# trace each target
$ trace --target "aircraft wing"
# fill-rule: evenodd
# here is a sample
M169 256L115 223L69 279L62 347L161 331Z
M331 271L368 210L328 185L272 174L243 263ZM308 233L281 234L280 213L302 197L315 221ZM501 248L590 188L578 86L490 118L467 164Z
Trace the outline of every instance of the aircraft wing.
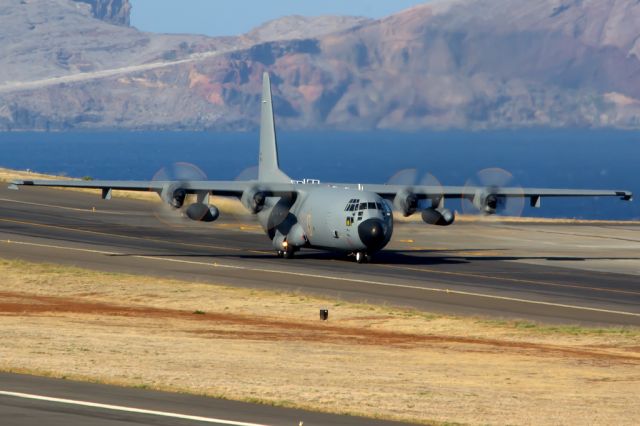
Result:
M263 184L256 181L194 181L190 180L182 181L124 181L92 180L88 181L78 180L15 180L10 183L9 189L16 189L20 186L35 186L67 188L101 189L103 198L110 198L110 190L144 191L161 193L165 188L178 187L184 190L187 194L208 193L221 196L232 196L241 197L245 190L252 187L258 187L261 191L274 196L295 192L294 185L286 183L275 183Z
M454 186L392 185L368 185L364 184L353 188L377 193L384 198L392 200L398 193L412 193L419 199L428 199L437 200L442 197L447 198L464 198L472 200L476 196L489 194L504 197L523 197L530 198L532 206L539 206L540 197L618 197L623 200L628 201L632 200L632 192L624 190L606 189L601 190L585 189L524 188L514 187L498 187L494 188L488 187Z
M443 187L417 185L412 186L394 185L361 185L364 190L375 192L384 197L391 197L403 191L409 191L415 194L420 198L432 198L442 195L446 198L465 198L472 197L479 191L488 191L495 195L510 197L533 197L538 196L551 197L612 196L627 199L631 199L632 195L630 191L623 190L563 189L541 188L522 188L516 187L512 188L508 187L498 188L451 186L441 186Z

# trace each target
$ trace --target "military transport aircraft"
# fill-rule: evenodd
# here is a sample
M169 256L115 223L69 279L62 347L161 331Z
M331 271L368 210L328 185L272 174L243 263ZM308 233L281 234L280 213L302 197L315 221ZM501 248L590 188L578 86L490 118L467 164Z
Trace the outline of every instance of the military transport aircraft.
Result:
M393 207L406 217L420 211L424 222L434 225L449 226L455 221L455 213L445 207L445 199L462 198L487 215L498 213L508 200L514 198L529 199L531 207L539 207L542 197L608 196L617 197L627 201L632 199L632 192L621 190L579 190L501 187L493 185L485 186L461 186L374 184L323 184L316 180L294 181L279 169L279 164L269 74L265 72L263 78L258 176L257 180L236 181L180 180L141 181L100 181L15 180L11 184L10 189L18 189L19 185L102 189L102 199L111 199L111 190L153 191L158 193L162 201L192 220L210 222L218 218L219 210L209 202L209 195L237 197L250 212L256 215L280 257L291 258L295 252L305 247L340 251L353 255L358 263L370 260L371 255L385 247L391 238L393 230ZM195 195L196 202L184 207L187 194Z

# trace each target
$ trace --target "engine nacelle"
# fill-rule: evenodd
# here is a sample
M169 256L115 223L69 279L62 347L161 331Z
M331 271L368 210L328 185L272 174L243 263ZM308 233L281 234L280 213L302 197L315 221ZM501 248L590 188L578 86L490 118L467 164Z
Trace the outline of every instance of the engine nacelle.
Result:
M479 193L474 196L473 201L474 206L480 211L485 214L490 215L494 214L504 205L505 201L504 197L494 194Z
M161 196L162 200L169 204L173 207L177 209L181 208L183 205L187 195L187 191L182 188L170 185L171 186L166 186L162 189Z
M418 207L418 199L416 195L407 191L400 191L394 199L394 207L401 212L403 216L407 217L415 213Z
M199 203L194 203L189 205L186 211L186 216L190 219L196 221L208 222L212 222L216 220L219 216L219 209L212 205L210 206L205 204Z
M266 199L265 193L257 189L253 188L249 188L242 193L241 202L251 213L255 214L259 212L263 209Z
M447 226L452 224L455 220L455 213L445 208L429 208L422 211L422 219L425 223L433 225L442 226Z

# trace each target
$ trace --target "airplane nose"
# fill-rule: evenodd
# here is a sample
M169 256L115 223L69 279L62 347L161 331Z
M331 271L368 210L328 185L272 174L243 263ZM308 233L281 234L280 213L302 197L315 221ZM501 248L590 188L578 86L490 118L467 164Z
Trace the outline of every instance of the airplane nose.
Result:
M367 219L358 226L358 232L361 242L370 250L379 250L384 246L386 237L384 231L383 222L379 219L371 218L373 219Z

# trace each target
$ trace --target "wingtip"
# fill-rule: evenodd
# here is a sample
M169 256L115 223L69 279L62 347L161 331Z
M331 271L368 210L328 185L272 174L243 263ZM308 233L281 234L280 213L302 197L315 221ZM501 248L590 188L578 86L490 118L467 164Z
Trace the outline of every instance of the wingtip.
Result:
M633 193L629 191L620 191L615 194L621 197L619 198L624 201L633 201Z

